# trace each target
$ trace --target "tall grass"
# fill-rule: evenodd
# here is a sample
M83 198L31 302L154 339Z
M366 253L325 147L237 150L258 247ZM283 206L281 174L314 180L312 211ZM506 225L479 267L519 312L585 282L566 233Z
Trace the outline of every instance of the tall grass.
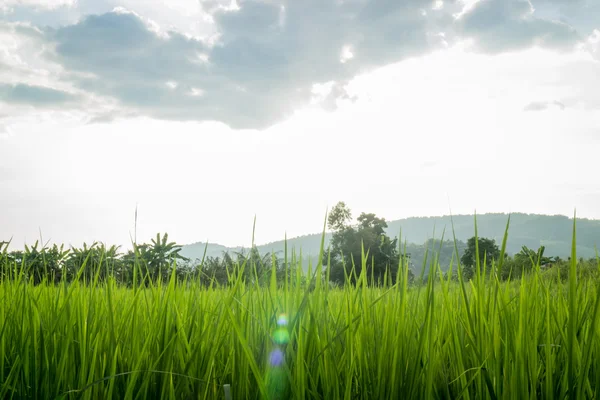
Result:
M302 284L306 277L299 267L296 276L278 284L273 273L267 287L243 281L241 271L253 265L240 264L227 287L203 286L194 280L179 284L176 279L148 287L140 284L132 289L120 287L110 278L105 282L30 285L15 266L11 278L0 283L0 398L64 399L153 398L178 399L224 399L226 383L233 399L383 399L428 398L455 399L598 398L600 394L600 315L600 281L577 279L577 258L572 254L569 280L552 279L535 264L533 273L516 281L500 282L496 275L503 262L502 258L487 271L486 263L477 264L475 278L464 282L457 256L450 268L458 270L458 283L442 273L433 248L428 278L420 285L408 285L408 265L401 265L397 283L367 288L367 268L363 268L355 286L332 288L326 283L330 268L309 267L309 285ZM301 255L285 251L286 268L302 265ZM362 256L363 267L368 263L368 248ZM573 249L576 241L574 225Z

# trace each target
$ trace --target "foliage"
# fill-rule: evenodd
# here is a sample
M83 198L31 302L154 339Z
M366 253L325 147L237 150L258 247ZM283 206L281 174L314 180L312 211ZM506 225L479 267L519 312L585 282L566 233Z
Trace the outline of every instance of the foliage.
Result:
M295 274L295 269L285 264L276 254L268 252L261 254L256 246L248 250L242 249L232 254L225 252L219 257L207 257L203 259L190 260L180 254L182 246L168 240L168 234L158 235L149 242L137 245L131 250L121 254L118 246L107 246L102 243L83 244L81 248L66 249L62 246L41 247L37 241L33 246L26 246L23 251L8 251L8 243L0 241L0 279L6 279L22 274L34 284L68 282L79 281L84 284L94 284L107 282L111 278L119 284L130 287L138 283L148 286L170 281L173 272L177 281L182 282L192 279L205 286L216 284L225 286L236 268L243 272L243 276L249 283L270 284L272 270L278 284Z
M11 264L20 267L19 273L23 274L25 279L30 279L34 284L38 284L45 280L51 282L57 282L61 280L63 274L65 261L70 251L64 249L64 245L58 246L55 244L51 247L41 246L37 240L32 246L25 245L24 251L15 251L8 253L4 259L5 265L2 269L5 271L5 275L16 274L16 269L11 270L6 266Z
M395 282L400 261L397 238L391 239L385 232L387 225L385 219L376 217L374 213L361 213L357 220L359 224L351 225L351 211L344 202L339 202L332 210L328 217L328 227L334 231L330 244L330 253L324 254L323 265L331 264L330 280L337 284L343 284L347 282L354 284L363 269L366 269L366 275L370 284L382 284L386 278L389 283Z
M125 272L125 269L121 260L118 246L114 246L108 247L104 244L95 243L90 246L84 243L82 248L72 248L66 259L65 263L68 280L76 279L79 273L82 280L89 282L98 279L104 283L109 275L113 275L121 281Z
M182 246L168 240L168 234L165 233L162 237L158 233L155 239L151 239L151 244L143 244L135 247L133 254L129 253L129 261L136 256L140 259L146 273L150 281L156 281L160 279L167 279L171 273L171 267L179 260L187 261L188 259L179 254L181 250Z
M322 284L322 274L327 275L333 266L306 277L300 269L300 257L284 255L282 266L295 267L294 284L286 278L283 285L265 284L250 278L238 261L248 262L248 254L233 260L233 269L226 285L212 284L206 286L190 275L179 281L176 274L147 286L139 280L129 288L118 284L113 276L90 283L77 280L59 285L37 284L23 274L11 274L0 285L0 398L59 399L142 398L187 399L223 399L223 385L229 384L234 399L332 399L461 398L465 399L560 398L598 398L600 394L600 367L596 361L600 355L600 262L576 258L575 250L570 260L558 260L548 269L539 268L543 253L538 251L530 272L518 280L507 282L477 274L471 282L443 277L437 257L430 257L428 279L420 286L408 286L406 264L401 270L394 286L368 287L369 270L362 269L354 284L336 288ZM494 271L502 271L504 258L490 261ZM134 271L145 262L138 256ZM301 283L307 280L315 283L311 288ZM367 259L362 255L359 264L366 265ZM270 268L272 279L277 269Z
M471 279L474 275L476 266L480 265L482 269L485 266L489 272L493 262L497 260L500 256L500 250L494 239L482 237L477 238L474 236L467 241L467 248L461 258L460 261L464 269L463 273L466 280ZM477 261L477 254L479 257L479 261Z
M500 278L503 280L520 278L523 274L531 272L536 266L545 267L555 262L559 262L559 257L548 257L544 256L545 248L543 245L536 251L525 246L523 246L520 252L516 254L513 258L508 258L500 272Z
M505 252L511 255L518 253L524 245L533 249L545 246L547 254L565 259L571 254L571 240L569 228L574 220L566 216L513 213L511 217L511 225ZM415 266L415 272L419 274L425 261L424 255L427 248L421 244L432 237L432 233L445 231L447 237L451 227L456 237L459 248L467 248L461 244L474 235L474 219L472 215L454 215L438 217L414 217L391 221L387 221L386 233L391 237L395 237L401 232L403 237L399 238L403 252L406 244L406 251L411 253L411 259ZM288 251L303 249L303 267L306 272L309 259L315 265L317 265L322 234L318 233L269 243L257 246L260 253L271 252L282 254L287 245ZM578 231L577 253L585 258L596 257L596 247L600 247L600 221L594 220L578 219L577 227ZM503 237L507 214L497 213L477 215L478 235L492 239L499 243ZM212 243L196 243L183 247L181 254L192 259L201 258L207 246L206 256L220 257L224 251L235 252L240 248L229 248ZM451 258L441 254L440 265L445 273ZM331 239L331 232L325 234L325 247L328 247Z

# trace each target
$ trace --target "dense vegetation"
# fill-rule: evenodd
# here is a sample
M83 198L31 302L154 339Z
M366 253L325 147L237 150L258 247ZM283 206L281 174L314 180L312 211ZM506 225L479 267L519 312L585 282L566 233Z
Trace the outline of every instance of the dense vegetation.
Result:
M392 238L400 236L402 245L410 255L415 268L413 272L418 273L424 263L425 253L431 251L433 238L439 238L445 229L447 239L455 235L460 252L466 250L466 241L474 235L474 219L472 214L435 217L414 217L397 220L387 221L386 234ZM511 215L511 224L505 252L512 256L520 252L523 245L535 250L544 245L546 254L566 259L571 255L570 229L574 220L565 216L515 213ZM302 249L304 256L304 267L306 271L309 259L316 266L321 242L321 234L317 233L256 246L260 253L268 253L282 254L286 245L290 249ZM596 220L578 219L578 232L577 255L586 259L595 258L595 248L600 245L600 221ZM509 215L498 213L477 215L478 235L494 240L498 243L502 242L506 221ZM201 258L205 251L208 256L219 257L225 252L240 252L242 247L230 248L212 243L196 243L183 246L181 254L191 259ZM445 244L440 259L440 267L445 270L450 264L450 259L454 251L453 240ZM331 242L332 232L328 232L325 237L326 248ZM449 235L452 229L454 235Z
M568 261L546 256L542 247L535 251L525 246L513 257L506 257L506 234L501 243L476 235L467 244L461 255L455 241L433 241L426 257L427 268L411 280L408 256L381 230L386 221L365 213L354 226L341 206L341 217L328 219L339 235L327 252L322 241L320 260L327 260L324 268L319 264L305 273L295 252L284 252L282 258L253 251L219 259L207 258L197 267L178 268L181 248L163 235L124 254L100 244L68 251L56 246L49 248L28 247L22 252L1 251L2 279L0 286L0 398L127 398L224 399L224 385L229 385L233 399L296 398L344 399L405 398L597 398L600 394L600 368L595 361L600 354L600 261L578 259L573 232L573 251ZM440 249L453 242L455 252L444 271L440 267ZM363 236L361 253L346 264L343 254L354 254L355 238ZM382 260L391 258L396 266Z

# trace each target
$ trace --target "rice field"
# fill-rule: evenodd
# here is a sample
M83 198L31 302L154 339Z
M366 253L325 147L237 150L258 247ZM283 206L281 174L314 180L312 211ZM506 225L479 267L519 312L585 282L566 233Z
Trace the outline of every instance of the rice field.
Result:
M265 287L243 281L239 272L227 287L206 287L194 281L180 282L176 280L149 286L121 287L110 278L106 283L80 282L32 285L17 272L0 283L0 399L410 399L568 399L598 398L600 394L600 327L599 322L600 280L578 278L577 256L572 254L568 280L554 279L552 271L542 272L538 267L518 281L500 282L493 271L484 271L480 265L473 281L453 280L440 272L434 254L430 259L433 273L421 284L408 284L406 264L397 284L370 288L363 273L356 286L332 287L327 283L328 267L307 271L313 285L302 285L304 273L299 269L279 285L274 276Z

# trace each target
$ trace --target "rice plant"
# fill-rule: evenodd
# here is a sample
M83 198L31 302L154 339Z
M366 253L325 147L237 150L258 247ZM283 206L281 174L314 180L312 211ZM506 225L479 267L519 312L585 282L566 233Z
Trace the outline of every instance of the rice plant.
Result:
M600 316L600 280L595 276L582 279L574 249L566 281L551 271L541 271L538 260L532 259L532 272L504 283L497 277L504 261L477 263L473 280L464 279L458 255L453 260L448 274L442 273L434 248L427 260L429 275L417 284L408 282L408 264L402 260L394 283L385 277L381 286L368 285L369 250L363 249L360 272L352 284L334 288L328 284L329 266L317 264L302 272L302 254L285 251L285 279L277 281L273 267L269 279L250 279L257 266L250 262L240 262L230 274L229 285L203 284L197 279L177 280L174 267L169 280L145 281L143 265L136 268L133 288L119 285L111 274L88 279L34 282L27 278L22 266L13 262L0 284L0 399L33 399L226 399L226 393L235 399L530 399L598 398L600 394ZM86 271L86 259L82 260L79 273ZM577 239L573 229L573 250ZM505 248L508 224L501 255Z

